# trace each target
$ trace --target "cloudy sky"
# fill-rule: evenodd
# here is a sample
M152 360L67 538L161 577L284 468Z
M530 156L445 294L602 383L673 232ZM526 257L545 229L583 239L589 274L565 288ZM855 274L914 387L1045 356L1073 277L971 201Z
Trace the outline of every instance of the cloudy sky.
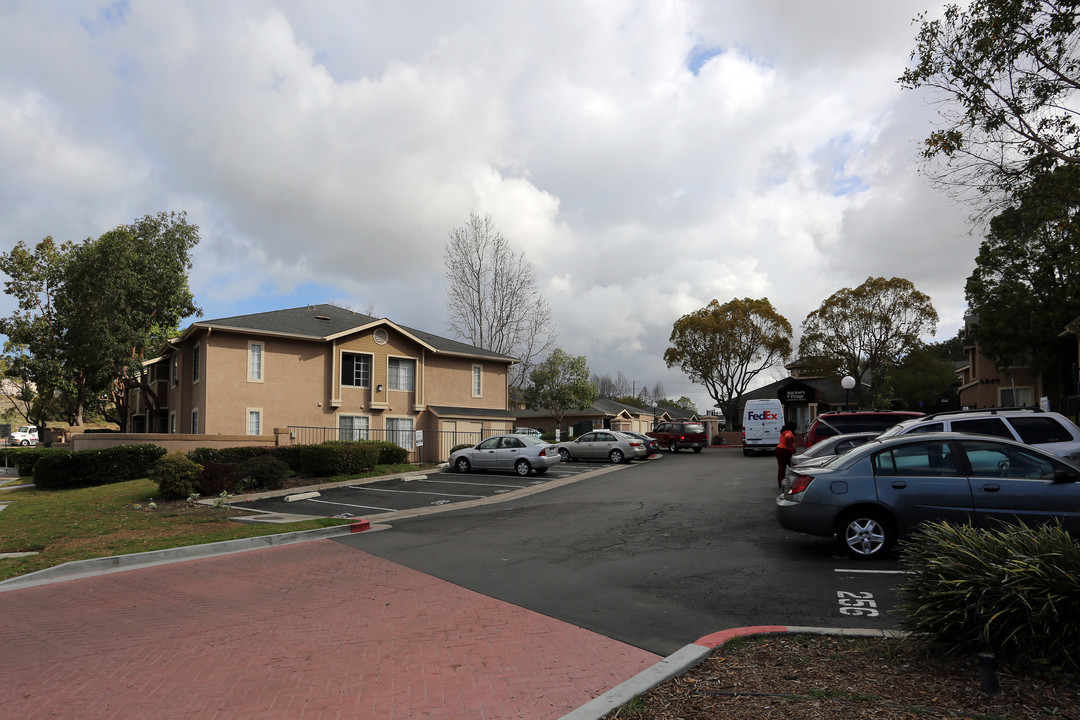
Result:
M896 85L914 45L916 14L942 10L934 1L641 0L415 0L209 0L163 1L0 0L0 251L45 237L78 241L158 210L184 210L202 233L190 282L206 319L331 301L447 336L443 251L449 232L474 212L491 215L498 227L535 265L566 351L587 356L591 371L692 397L705 410L713 401L662 360L673 321L715 299L767 297L795 328L831 293L874 276L906 277L931 297L941 317L937 338L953 337L963 322L963 283L973 268L980 237L969 227L967 210L935 191L920 174L916 153L935 116L925 97Z

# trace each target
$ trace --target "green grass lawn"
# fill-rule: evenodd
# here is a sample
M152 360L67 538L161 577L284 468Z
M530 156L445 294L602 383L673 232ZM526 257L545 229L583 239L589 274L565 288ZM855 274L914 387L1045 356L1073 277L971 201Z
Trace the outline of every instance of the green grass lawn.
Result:
M250 514L226 506L215 508L184 502L156 502L156 508L149 507L159 489L151 481L143 479L89 488L58 491L28 489L0 491L0 504L8 504L0 513L0 553L35 552L39 554L16 558L0 558L0 580L6 579L72 561L324 527L348 522L329 518L286 524L244 524L228 520L233 516Z

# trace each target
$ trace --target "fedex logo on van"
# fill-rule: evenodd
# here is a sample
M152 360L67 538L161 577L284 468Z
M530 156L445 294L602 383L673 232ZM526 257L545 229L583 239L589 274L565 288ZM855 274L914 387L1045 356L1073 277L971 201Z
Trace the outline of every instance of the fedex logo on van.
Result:
M746 414L750 420L774 420L778 419L778 413L766 410L760 413L750 411Z

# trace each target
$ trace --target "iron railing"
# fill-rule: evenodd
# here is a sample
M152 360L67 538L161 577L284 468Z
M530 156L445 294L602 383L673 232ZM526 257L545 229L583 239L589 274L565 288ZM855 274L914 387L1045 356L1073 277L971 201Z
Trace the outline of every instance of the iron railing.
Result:
M504 432L497 430L469 431L435 431L425 430L420 432L388 429L364 429L323 427L289 426L290 436L294 444L317 444L328 441L354 441L367 440L392 442L408 450L410 464L447 462L452 448L463 445L475 445L485 438Z

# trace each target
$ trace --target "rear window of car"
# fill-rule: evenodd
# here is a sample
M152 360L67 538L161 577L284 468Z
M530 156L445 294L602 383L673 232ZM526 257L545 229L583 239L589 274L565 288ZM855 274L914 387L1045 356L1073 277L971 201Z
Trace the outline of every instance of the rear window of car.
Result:
M1073 441L1073 435L1059 421L1051 417L1012 417L1008 420L1024 442L1028 444L1038 444Z
M1016 438L1001 418L975 418L966 420L955 420L951 422L951 430L957 432L990 435L1012 440Z
M891 427L906 417L904 416L869 413L859 415L841 416L828 419L828 423L843 433L866 431L883 431Z

